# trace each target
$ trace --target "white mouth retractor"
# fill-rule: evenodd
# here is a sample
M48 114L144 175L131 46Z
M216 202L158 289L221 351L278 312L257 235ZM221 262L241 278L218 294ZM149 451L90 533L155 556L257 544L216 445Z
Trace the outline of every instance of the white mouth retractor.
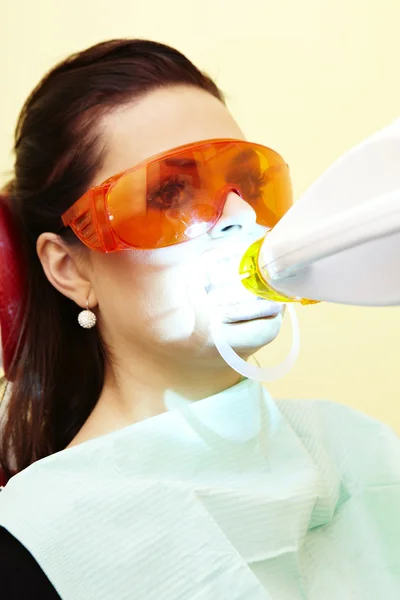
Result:
M240 374L250 379L262 382L274 381L283 377L292 369L298 358L300 347L300 337L298 321L294 306L290 303L286 305L292 324L292 347L286 359L281 363L273 367L262 367L250 364L240 357L228 342L223 332L223 326L241 303L253 302L258 299L242 285L239 270L239 266L242 256L254 240L240 241L236 239L229 245L206 252L203 256L203 264L205 280L205 287L209 301L210 323L210 332L217 350L228 365Z

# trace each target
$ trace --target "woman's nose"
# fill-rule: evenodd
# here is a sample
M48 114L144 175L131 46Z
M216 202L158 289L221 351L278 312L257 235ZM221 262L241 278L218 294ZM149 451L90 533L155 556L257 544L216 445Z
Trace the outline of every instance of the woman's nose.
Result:
M256 223L256 214L252 207L246 202L236 193L232 191L227 194L227 195L224 207L221 215L219 219L212 229L209 232L209 236L214 239L224 237L240 231L241 230L251 230Z

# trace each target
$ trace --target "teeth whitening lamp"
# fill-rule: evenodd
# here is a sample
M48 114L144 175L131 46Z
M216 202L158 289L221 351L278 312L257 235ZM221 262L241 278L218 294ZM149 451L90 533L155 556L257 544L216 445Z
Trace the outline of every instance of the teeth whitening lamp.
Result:
M261 381L270 381L281 377L291 369L297 357L299 349L299 333L292 302L308 304L320 301L361 306L400 306L400 118L392 124L344 154L305 192L271 231L263 238L253 243L245 252L240 262L238 277L247 289L262 298L286 303L292 318L293 338L292 350L285 361L272 369L253 366L241 359L228 344L224 336L220 319L214 318L212 324L212 334L219 352L230 366L245 376Z
M310 300L325 301L343 304L374 306L400 305L400 118L389 127L371 137L342 156L309 188L267 236L247 251L240 267L244 286L262 297L287 301L296 300L306 304Z

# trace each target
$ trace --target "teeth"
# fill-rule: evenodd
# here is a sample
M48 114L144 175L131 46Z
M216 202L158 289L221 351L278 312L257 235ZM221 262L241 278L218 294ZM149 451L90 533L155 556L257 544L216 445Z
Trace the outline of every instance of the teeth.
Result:
M256 296L250 292L239 282L235 285L210 285L208 292L209 297L224 322L228 323L265 317L275 316L281 311L282 305L278 303L272 302Z
M205 290L214 306L214 310L220 314L223 322L228 323L265 317L276 316L280 311L280 305L265 300L256 296L246 289L241 280L239 272L239 266L244 253L254 240L247 239L229 246L209 251L203 254L201 268L203 269Z
M228 305L226 306L241 304L239 303L255 302L257 301L257 297L247 290L240 282L236 282L227 284L218 284L216 285L212 283L208 285L208 293L214 302L223 305Z

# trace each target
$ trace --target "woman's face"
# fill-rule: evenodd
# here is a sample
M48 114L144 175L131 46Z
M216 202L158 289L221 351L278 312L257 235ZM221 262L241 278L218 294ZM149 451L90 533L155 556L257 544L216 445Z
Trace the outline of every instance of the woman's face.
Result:
M209 334L209 305L201 268L203 257L208 250L225 251L233 240L241 240L248 236L261 237L252 207L232 191L227 196L222 216L211 231L195 239L174 246L153 250L128 250L113 254L90 253L92 293L90 302L97 305L98 325L105 340L117 357L122 352L131 354L146 353L165 361L186 364L206 364L216 360L222 361L215 349ZM105 117L101 125L106 157L101 168L92 184L99 184L110 176L133 166L153 155L184 144L214 138L231 138L244 139L244 135L224 105L210 94L196 88L177 86L157 90ZM231 345L244 356L251 354L274 339L279 331L282 318L276 307L271 306L272 317L258 319L250 313L245 316L247 320L224 324L224 332Z

